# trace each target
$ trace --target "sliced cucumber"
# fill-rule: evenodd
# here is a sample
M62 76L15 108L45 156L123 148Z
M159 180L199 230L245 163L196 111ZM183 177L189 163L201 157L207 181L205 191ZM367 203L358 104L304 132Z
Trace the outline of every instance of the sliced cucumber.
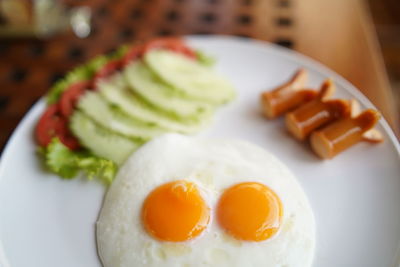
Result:
M183 133L194 133L205 127L209 120L204 119L196 122L178 120L160 111L153 108L128 89L126 81L123 76L119 74L115 74L114 76L106 80L100 82L98 86L100 94L110 103L117 106L122 110L131 116L145 122L153 123L171 131Z
M137 149L140 145L140 143L119 135L98 125L91 119L81 111L76 110L71 117L70 126L72 131L82 144L90 150L96 155L111 160L120 165L127 159L129 155Z
M211 113L211 106L202 102L187 99L172 88L164 83L142 62L138 61L130 64L124 69L124 75L128 83L129 88L157 108L163 111L174 115L181 119L200 120Z
M177 53L165 50L154 50L145 54L145 62L160 78L186 95L195 99L203 100L216 105L225 103L233 99L235 95L233 87L228 81L217 74L211 69L195 61Z
M105 128L126 136L144 141L146 141L167 131L154 124L147 124L129 116L115 105L109 104L98 92L88 91L80 98L77 106L81 110L97 123Z

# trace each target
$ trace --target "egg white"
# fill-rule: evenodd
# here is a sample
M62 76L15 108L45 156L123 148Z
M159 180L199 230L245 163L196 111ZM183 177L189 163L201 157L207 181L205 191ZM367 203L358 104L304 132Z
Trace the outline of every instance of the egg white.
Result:
M234 140L197 139L175 134L167 134L153 140L145 145L129 158L121 169L106 196L97 225L97 240L99 255L105 267L164 266L184 267L209 266L249 267L272 266L286 267L299 266L310 266L314 255L315 239L315 224L312 211L304 193L294 177L284 165L268 152L250 143ZM168 182L181 179L186 179L193 182L198 186L203 197L211 209L212 216L207 229L199 236L189 241L176 243L158 241L146 232L141 220L142 204L149 193L157 187ZM240 241L230 236L220 227L215 219L215 213L218 199L226 188L236 184L250 181L260 182L270 187L281 199L284 211L282 228L273 238L260 242L252 242Z

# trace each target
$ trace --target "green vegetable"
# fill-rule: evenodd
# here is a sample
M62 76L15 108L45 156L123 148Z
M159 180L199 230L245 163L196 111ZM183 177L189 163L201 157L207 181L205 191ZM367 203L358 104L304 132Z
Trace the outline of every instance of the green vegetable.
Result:
M48 104L51 104L57 102L61 96L64 90L69 86L75 82L86 80L90 80L95 74L98 69L99 69L111 60L119 59L119 58L123 57L128 50L128 46L123 45L110 55L104 55L98 56L87 62L87 63L77 67L71 71L61 80L55 83L49 91L47 95L47 100Z
M228 80L213 71L213 69L190 59L182 55L166 50L154 50L144 54L144 61L148 68L152 70L154 74L171 87L180 92L188 98L217 106L231 101L235 96L235 92L233 86Z
M98 124L108 130L113 131L127 137L137 140L146 141L165 132L165 129L162 128L150 123L141 121L128 115L115 104L109 104L98 92L88 91L79 99L78 108L82 111Z
M115 132L105 128L98 124L85 114L79 110L76 110L70 118L70 128L76 138L77 137L83 146L91 151L96 156L110 160L120 165L144 142L142 141L136 140L121 135Z
M129 50L130 46L128 45L123 45L121 46L113 52L110 54L109 58L110 60L119 59L123 57Z
M108 58L105 56L98 56L87 63L74 69L67 74L63 79L54 84L47 95L47 100L48 104L51 104L57 102L61 96L64 90L68 88L68 86L75 82L91 79L97 70L107 62Z
M190 121L178 120L168 114L169 113L162 112L158 109L154 108L137 95L131 92L127 85L127 82L121 74L117 74L105 81L101 81L98 86L98 91L109 103L118 107L127 114L141 121L145 121L157 125L170 131L185 133L195 133L202 129L210 120L203 120L192 122Z
M58 138L54 138L48 146L41 151L45 157L45 164L50 170L65 179L72 179L82 172L90 179L96 178L108 185L112 182L117 170L117 165L112 161L94 156L86 151L72 151L60 142Z
M47 167L53 172L65 179L71 179L82 173L90 179L95 177L107 184L111 184L119 166L139 147L147 140L164 132L170 131L187 132L196 132L207 124L216 106L226 103L234 97L234 91L231 85L223 78L213 73L209 67L215 63L214 59L196 50L197 62L186 58L169 51L153 51L146 54L143 60L137 61L124 68L120 73L100 82L98 92L88 92L80 98L77 107L71 117L69 127L74 135L86 149L81 151L73 151L61 143L59 139L54 138L48 146L41 149ZM71 71L60 81L54 84L47 96L47 102L51 104L59 101L62 94L73 83L92 79L101 68L111 60L116 60L124 56L128 50L129 46L122 46L111 54L97 57Z
M215 58L211 56L206 54L203 52L199 50L197 50L195 51L196 57L197 59L200 64L207 66L213 66L215 64L216 60Z
M200 121L210 116L213 110L212 106L204 102L186 98L186 97L174 88L161 81L144 62L138 61L125 66L123 73L128 85L128 88L134 93L145 99L147 103L151 104L154 108L158 108L161 112L170 114L179 120L194 121Z

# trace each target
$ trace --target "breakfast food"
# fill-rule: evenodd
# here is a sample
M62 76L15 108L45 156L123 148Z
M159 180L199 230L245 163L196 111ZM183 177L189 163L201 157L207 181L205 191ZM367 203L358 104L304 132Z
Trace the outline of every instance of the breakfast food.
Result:
M147 141L166 132L195 133L205 127L210 121L214 112L219 106L232 100L235 94L232 86L226 79L215 73L209 65L210 60L203 54L188 47L183 40L176 38L161 38L130 47L124 46L111 55L98 57L72 71L52 88L47 97L49 105L38 122L35 132L37 142L45 158L47 167L52 171L65 178L71 178L81 171L102 177L109 183L112 179L118 166L122 164L130 154ZM109 161L108 169L96 168L96 163ZM87 167L86 162L90 163Z
M268 152L254 145L242 141L230 140L195 139L176 134L165 134L147 143L138 150L124 163L106 196L97 224L97 241L100 258L105 267L124 266L259 266L310 266L313 258L315 242L315 223L311 208L304 193L294 177L286 167Z
M311 134L310 140L313 151L322 158L331 158L360 141L366 141L372 143L379 143L383 141L383 137L379 131L373 128L381 117L379 112L371 109L365 111L361 113L359 104L356 100L330 99L336 90L332 80L328 79L323 82L318 93L315 91L304 89L306 81L307 73L304 69L299 69L288 82L273 90L261 93L261 102L264 114L269 119L274 118L286 112L285 119L285 123L288 131L297 139L302 141L307 140Z
M262 105L264 114L267 118L272 119L277 117L287 112L292 110L305 103L315 98L317 94L314 90L304 89L308 78L308 74L306 70L300 68L293 76L289 81L278 87L270 91L263 92L261 96Z
M342 151L361 141L366 141L374 143L378 143L384 141L379 131L373 128L380 118L380 115L376 110L368 109L361 113L353 111L358 108L353 106L359 104L352 104L353 109L352 116L347 117L330 124L324 128L316 131L312 133L310 140L311 145L316 154L323 158L331 158ZM352 103L358 103L353 100Z
M334 92L335 88L332 80L328 79L322 84L318 95L314 100L304 104L293 111L286 114L285 121L288 131L297 139L302 140L306 139L314 130L339 118L343 118L350 115L350 106L348 101L339 99L335 100L331 100L330 97Z

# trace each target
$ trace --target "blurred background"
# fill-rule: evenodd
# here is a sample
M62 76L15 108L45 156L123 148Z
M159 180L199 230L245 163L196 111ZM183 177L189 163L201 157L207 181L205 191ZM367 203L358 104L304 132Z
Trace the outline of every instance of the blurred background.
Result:
M400 94L400 1L394 0L179 0L0 0L0 153L9 137L23 116L36 101L48 90L50 86L72 68L101 53L109 53L120 45L138 40L145 40L158 36L196 34L226 34L268 41L298 51L319 61L336 71L355 85L378 107L397 134L399 134Z

